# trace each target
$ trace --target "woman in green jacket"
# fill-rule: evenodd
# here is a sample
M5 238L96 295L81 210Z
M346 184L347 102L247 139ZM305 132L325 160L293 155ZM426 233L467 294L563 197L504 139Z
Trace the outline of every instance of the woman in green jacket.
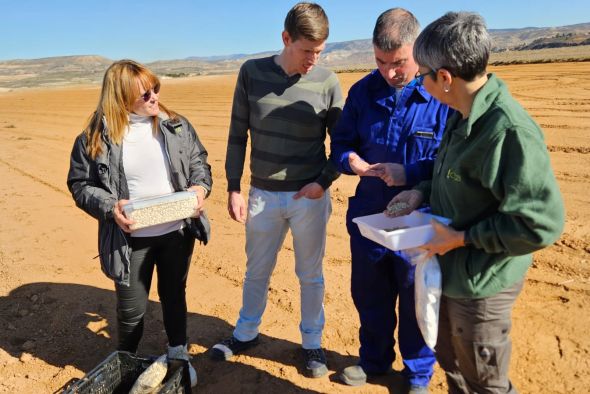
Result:
M510 94L505 84L493 74L485 73L492 43L483 18L477 14L449 12L425 28L415 42L414 57L419 65L419 80L430 94L457 111L447 124L435 164L432 179L398 195L391 202L406 202L411 207L396 214L407 214L424 202L430 204L434 214L450 218L452 222L450 226L434 222L435 236L424 248L431 255L438 255L443 277L443 289L436 356L446 374L450 393L500 393L516 392L508 377L511 348L510 334L512 306L522 287L525 274L532 261L532 253L554 243L564 228L564 208L560 192L550 165L550 160L540 127Z

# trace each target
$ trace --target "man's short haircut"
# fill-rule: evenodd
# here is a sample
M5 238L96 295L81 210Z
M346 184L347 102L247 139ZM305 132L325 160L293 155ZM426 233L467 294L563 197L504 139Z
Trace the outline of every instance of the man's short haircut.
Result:
M393 8L383 12L378 18L373 33L373 45L384 52L390 52L398 49L407 44L412 44L418 35L420 27L419 23L412 13L402 8Z
M289 35L293 41L303 38L312 41L326 41L329 34L329 22L327 16L320 5L313 3L300 2L293 7L288 13L285 19L284 25L284 29Z
M417 63L434 71L443 68L449 71L452 75L457 76L466 81L470 81L485 72L488 62L492 44L492 40L486 27L485 21L479 14L470 12L449 12L427 26L418 37L414 45L413 54Z

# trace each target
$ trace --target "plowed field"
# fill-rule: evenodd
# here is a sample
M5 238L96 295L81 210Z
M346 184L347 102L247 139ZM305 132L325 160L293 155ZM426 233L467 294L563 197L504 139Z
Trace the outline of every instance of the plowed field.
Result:
M115 297L113 283L102 275L96 255L96 221L75 207L65 183L71 144L98 100L98 85L0 92L0 344L0 393L51 393L93 368L115 348ZM240 307L245 262L243 226L231 220L227 214L224 158L235 75L164 80L160 100L190 119L207 147L214 174L214 190L206 205L213 227L213 239L207 247L197 246L189 275L188 290L190 351L199 376L199 393L246 393L337 392L374 393L401 392L401 378L395 373L353 390L336 381L336 371L356 362L358 354L358 318L349 294L350 272L348 237L344 226L347 196L352 195L357 179L343 175L332 187L333 212L329 225L325 267L326 287L326 324L323 344L327 351L330 377L314 380L300 376L299 289L294 272L292 243L288 235L272 279L267 309L263 319L261 345L227 363L213 363L204 352L220 338L230 335ZM515 97L527 108L544 129L553 165L566 203L567 221L564 234L556 244L535 254L535 261L514 311L512 380L522 393L586 393L590 382L590 197L590 62L495 67L491 69L507 82ZM166 345L158 298L153 287L144 338L140 346L141 354L162 354ZM432 393L446 393L443 372L437 368L431 389ZM362 74L339 74L344 93ZM398 359L393 368L402 369Z

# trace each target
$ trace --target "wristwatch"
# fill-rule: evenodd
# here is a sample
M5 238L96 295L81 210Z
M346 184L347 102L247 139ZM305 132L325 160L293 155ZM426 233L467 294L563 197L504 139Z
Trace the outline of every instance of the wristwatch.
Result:
M463 242L464 240L464 246L471 246L473 243L471 238L469 234L469 230L467 229L465 230L464 231L464 237Z

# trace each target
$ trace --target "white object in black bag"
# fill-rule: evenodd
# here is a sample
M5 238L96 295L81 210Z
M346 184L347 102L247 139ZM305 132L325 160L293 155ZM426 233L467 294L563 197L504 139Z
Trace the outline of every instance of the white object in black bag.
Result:
M167 357L166 355L162 355L151 364L137 379L129 393L130 394L146 394L155 392L163 381L166 375L168 367Z

